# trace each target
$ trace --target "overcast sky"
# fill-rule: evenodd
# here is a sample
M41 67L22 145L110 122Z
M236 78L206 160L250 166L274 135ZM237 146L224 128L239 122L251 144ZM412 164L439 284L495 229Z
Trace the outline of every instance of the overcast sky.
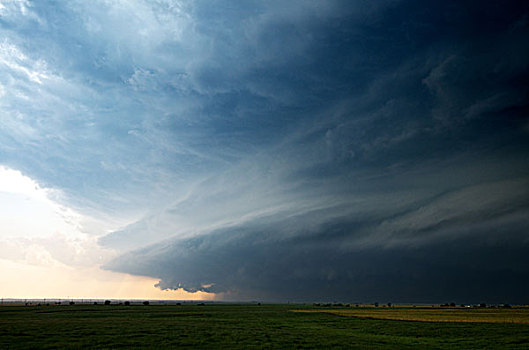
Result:
M116 279L128 277L128 290L116 296L173 297L214 298L227 300L449 302L529 303L529 7L526 1L407 1L385 0L213 1L141 0L54 1L0 0L0 268L6 277L0 294L24 295L30 276L52 275L69 287L67 295L84 295L87 286L101 286L96 294L108 293ZM38 283L33 292L35 296L65 293L49 286L39 291Z

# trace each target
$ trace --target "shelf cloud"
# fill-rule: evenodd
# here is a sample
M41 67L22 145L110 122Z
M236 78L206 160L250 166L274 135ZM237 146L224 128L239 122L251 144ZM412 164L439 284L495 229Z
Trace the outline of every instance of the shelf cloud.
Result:
M524 1L490 1L477 6L471 1L356 1L178 1L165 0L101 1L92 2L60 1L49 4L27 1L13 1L0 4L0 163L28 175L44 187L61 189L66 204L77 211L122 223L121 228L96 233L99 248L113 250L117 256L104 262L105 269L159 279L158 288L210 292L225 300L320 300L436 302L527 302L529 283L528 235L529 219L529 8Z

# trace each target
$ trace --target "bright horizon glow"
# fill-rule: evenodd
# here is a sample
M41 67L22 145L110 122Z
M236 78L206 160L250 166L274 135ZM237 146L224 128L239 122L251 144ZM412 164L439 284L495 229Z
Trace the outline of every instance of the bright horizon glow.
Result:
M202 292L190 293L183 290L161 290L153 286L158 280L148 277L131 275L102 270L97 267L81 268L38 266L17 263L0 259L0 273L2 280L0 287L0 297L18 299L144 299L155 300L215 300L216 294Z
M202 292L190 293L183 290L162 290L154 286L159 280L149 277L137 276L103 270L99 267L117 254L110 249L103 249L97 243L98 236L84 232L83 223L90 219L77 212L58 203L51 198L56 191L42 187L34 180L19 171L0 165L0 277L0 297L20 299L36 298L115 299L210 300L215 298L215 294ZM98 234L103 235L107 231L103 231Z

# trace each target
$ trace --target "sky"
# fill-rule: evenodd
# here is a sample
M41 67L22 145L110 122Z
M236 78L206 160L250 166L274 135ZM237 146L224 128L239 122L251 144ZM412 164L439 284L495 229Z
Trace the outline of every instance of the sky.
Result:
M0 296L5 297L46 297L381 302L529 303L529 30L529 4L525 1L484 1L338 0L246 1L128 0L60 1L0 0Z

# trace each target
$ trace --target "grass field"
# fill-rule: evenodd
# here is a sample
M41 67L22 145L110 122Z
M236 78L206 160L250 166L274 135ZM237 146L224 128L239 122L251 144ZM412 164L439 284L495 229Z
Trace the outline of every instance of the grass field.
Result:
M509 318L527 320L529 309L465 309L449 310L397 308L358 308L336 309L297 305L272 305L186 304L182 305L119 306L115 305L5 306L0 307L0 349L39 348L179 348L317 348L404 349L422 348L435 349L529 349L529 324L497 322L505 311ZM378 318L399 317L398 314L431 322L390 320ZM475 312L479 313L479 322L469 322ZM440 319L432 319L434 313L439 311ZM451 323L443 315L455 316Z

